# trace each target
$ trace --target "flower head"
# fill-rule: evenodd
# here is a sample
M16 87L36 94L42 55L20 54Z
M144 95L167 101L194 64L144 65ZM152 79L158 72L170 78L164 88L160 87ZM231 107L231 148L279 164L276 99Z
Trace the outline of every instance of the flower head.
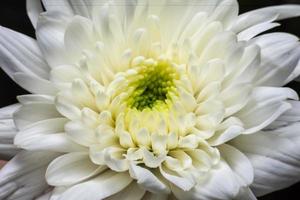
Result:
M62 200L87 199L91 200L106 199L167 199L172 197L179 199L248 199L280 189L298 181L300 177L287 178L284 183L279 183L285 178L298 173L300 160L297 143L292 138L299 138L292 127L299 126L300 113L297 93L291 89L281 87L300 75L299 67L300 47L297 37L284 33L273 33L257 36L263 32L278 25L272 21L300 16L300 6L294 5L272 7L238 15L238 5L235 0L209 1L203 0L175 1L138 0L76 1L43 1L47 12L42 12L40 1L27 0L28 15L36 29L37 41L4 28L0 32L7 40L0 40L1 66L18 84L34 94L18 97L19 104L3 110L4 116L14 122L6 126L15 131L11 136L17 148L24 149L12 159L0 173L0 187L13 187L11 192L3 195L18 195L18 181L31 174L39 178L31 179L43 184L27 197L31 199L47 190L48 185L55 187L44 198L58 198ZM25 164L20 164L18 159L24 159Z

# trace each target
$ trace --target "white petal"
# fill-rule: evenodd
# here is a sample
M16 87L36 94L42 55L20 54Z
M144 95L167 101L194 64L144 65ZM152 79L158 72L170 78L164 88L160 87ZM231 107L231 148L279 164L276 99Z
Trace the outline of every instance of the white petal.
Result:
M278 45L279 46L284 44L288 44L297 43L299 40L300 39L296 36L288 33L280 32L276 32L272 33L264 34L260 36L253 39L253 43L254 42L259 45L262 49L266 49L266 51L272 49Z
M265 69L270 66L268 73L263 77L259 78L259 74L257 77L257 83L258 85L271 86L282 86L288 83L291 76L295 76L293 73L297 70L298 70L300 59L299 61L300 51L300 46L298 43L297 46L292 47L291 51L286 52L282 51L282 54L278 55L272 51L268 52L271 53L268 57L263 58L262 61L267 61L262 64L261 69ZM269 60L272 53L273 53L273 57ZM298 74L300 72L296 72L298 76Z
M124 155L126 152L126 150L122 149L119 145L115 136L114 132L102 132L102 134L106 134L108 135L101 138L99 143L95 143L95 145L90 146L90 157L92 161L96 164L101 165L106 165L114 171L122 172L128 170L128 162Z
M220 97L222 100L224 104L225 109L225 113L226 117L230 116L242 109L247 103L247 102L252 91L252 89L251 84L245 83L247 84L242 84L244 83L240 84L233 85L227 88L221 92Z
M57 111L54 105L53 104L43 103L31 103L33 104L28 104L24 105L17 110L14 114L14 121L17 127L22 130L24 128L28 125L29 125L35 122L42 121L47 119L56 118L60 118L61 116Z
M68 189L71 187L55 187L52 192L51 197L49 200L59 200L60 196Z
M261 63L257 74L255 80L256 85L271 86L282 86L286 84L290 76L294 76L293 74L298 66L300 54L300 46L299 39L292 35L284 33L273 33L269 34L266 34L253 39L253 42L258 45L261 49Z
M136 23L140 23L136 26L141 26L141 24L146 23L142 19L148 16L157 16L158 22L158 28L161 33L162 37L163 46L167 46L173 43L178 42L177 39L186 27L186 26L192 19L196 13L203 11L207 11L209 13L213 12L218 1L211 0L209 1L205 0L194 2L193 0L179 1L168 2L167 1L148 0L144 2L142 1L138 1L135 11L136 11L134 21Z
M49 81L48 80L37 77L23 73L16 73L14 74L13 75L13 79L23 88L32 93L40 94L55 95L58 91L53 84Z
M9 144L10 142L11 144L11 139L13 139L16 133L17 129L14 124L13 119L1 119L0 122L0 133L1 131L0 138L1 142Z
M15 141L15 145L16 145L21 148L28 150L35 151L40 151L61 152L71 152L75 151L86 150L83 147L73 142L67 137L65 133L56 133L58 134L40 135L34 136L30 138L24 138L22 141L18 136L18 141Z
M237 1L235 0L224 0L222 1L221 1L211 16L211 19L217 21L221 21L224 25L226 27L230 26L236 19L238 15L239 10L239 6Z
M249 114L246 118L242 117L241 118L242 121L246 123L246 128L249 128L244 131L244 134L250 134L258 131L266 127L270 124L283 113L292 107L287 103L276 103L276 104L265 106L267 107L263 108L259 106L252 110L250 116Z
M0 158L5 160L9 160L10 159L14 156L19 152L19 148L12 144L0 144Z
M211 113L197 117L197 128L199 128L201 130L215 130L220 123L224 118L224 114L223 110L220 111L215 113Z
M25 95L17 96L18 101L22 104L26 104L39 103L44 103L49 104L54 103L54 97L49 95L40 95L38 94L34 95L28 94L30 95Z
M204 87L200 92L197 98L197 101L200 102L209 100L213 100L217 97L218 97L221 91L221 83L217 81L216 82L212 82L204 86Z
M96 143L97 141L95 133L95 131L91 129L86 127L79 121L71 121L67 123L65 127L65 131L66 131L68 136L75 142L84 146L89 146L92 144Z
M147 167L154 168L156 168L161 165L161 164L164 160L165 159L165 155L163 154L154 155L154 153L149 151L149 150L144 147L141 147L140 149L143 154L143 161Z
M300 123L298 122L296 123L288 124L284 124L280 127L276 127L276 129L265 130L266 133L270 133L275 134L284 138L288 138L293 141L293 142L298 144L300 142L298 138L298 131L300 127Z
M109 147L103 150L103 158L105 163L108 167L114 171L119 172L127 171L128 169L128 163L127 159L124 158L124 154L127 152L124 149L112 147Z
M191 134L187 136L185 136L180 138L178 143L178 147L181 148L185 149L185 148L189 149L193 149L197 148L198 144L199 146L199 141L196 135Z
M79 120L81 117L81 111L80 109L74 101L75 100L70 100L70 98L66 98L64 94L58 94L56 97L56 99L55 104L57 109L62 115L71 120Z
M199 79L203 79L202 82L202 83L204 87L212 82L218 81L222 81L224 77L225 71L224 64L222 60L218 59L213 59L208 62L208 66L204 67L200 72L201 76L197 78ZM211 53L208 53L208 57L209 55Z
M88 179L106 169L106 167L93 164L89 158L88 153L83 153L79 152L77 153L72 153L66 154L57 158L53 161L49 165L45 176L49 185L55 186L59 186L72 185L83 181Z
M43 54L49 65L52 67L58 66L64 64L69 64L69 58L64 46L64 35L66 27L70 19L68 18L71 16L58 12L47 12L40 15L36 30L36 35L38 43Z
M216 113L220 112L220 110L224 110L224 106L222 102L223 101L217 100L214 98L207 100L198 104L198 107L195 112L198 115L205 115L209 114Z
M70 1L64 0L54 0L56 1L50 0L42 0L43 4L48 12L51 11L55 11L64 12L64 13L73 15L73 9L71 8Z
M256 25L250 28L245 30L242 32L238 34L238 40L240 41L245 40L243 41L247 41L253 38L261 33L271 29L275 27L280 26L280 24L279 23L275 23L265 22Z
M101 3L96 1L96 2L91 1L87 0L79 0L75 2L73 1L69 1L70 4L73 9L74 13L78 14L79 15L83 16L87 18L90 18L91 16L91 8L94 8L96 6L100 6L101 4Z
M223 144L229 141L234 138L243 133L244 130L242 122L239 119L232 117L223 121L218 128L218 129L215 133L208 141L211 145L216 146Z
M144 146L148 146L149 147L151 143L150 135L148 129L144 128L144 129L139 130L136 135L136 140L138 143L139 144Z
M105 3L103 3L98 1L80 0L75 1L75 2L71 0L72 1L64 0L54 0L56 1L50 0L42 0L45 7L47 11L56 11L63 12L69 14L75 14L83 16L89 18L91 17L91 9L95 7L100 6Z
M14 144L21 148L33 151L45 151L43 150L54 152L66 152L81 151L88 150L83 147L71 141L64 132L64 126L67 121L65 118L60 118L56 119L53 119L41 121L38 122L26 127L26 128L21 131L19 131L14 140Z
M12 182L13 183L8 183L4 185L0 186L0 199L3 199L7 197L15 191L16 191L18 187L16 183Z
M279 14L278 19L279 20L281 20L289 18L296 17L300 16L300 6L295 4L294 5L290 5L276 6L268 7L260 9L257 10L252 12L251 14L255 14L266 13L271 14L269 13L274 13Z
M73 199L88 200L96 200L103 199L107 197L109 197L121 191L129 185L132 181L131 177L126 173L117 173L110 171L106 171L100 175L90 180L76 185L72 187L65 192L64 192L60 198L60 200L69 200Z
M88 85L81 79L75 79L72 84L72 95L73 97L75 102L76 102L83 107L87 107L92 109L93 110L97 111L96 105L95 102L95 98L92 93Z
M235 148L229 145L225 144L224 144L217 148L221 151L220 152L223 159L224 158L232 170L239 178L239 180L243 186L248 186L253 183L254 175L254 170L251 163L245 155Z
M214 37L212 38L202 51L201 56L199 59L200 64L207 63L205 62L210 62L211 65L214 66L213 71L210 74L213 80L211 81L217 81L221 79L213 76L213 72L218 73L219 76L222 77L221 75L225 76L224 72L222 75L222 67L218 67L218 68L213 65L217 64L218 65L223 65L222 61L229 52L231 52L233 45L235 45L237 40L237 36L234 33L230 32L221 32L223 33L219 33ZM217 49L220 51L215 51L215 49ZM215 69L219 69L218 71Z
M189 178L182 177L174 173L172 175L172 171L165 169L167 168L160 167L160 171L161 173L164 177L165 178L173 184L180 188L184 191L188 191L193 187L195 186L196 182L193 180L187 179Z
M259 133L245 136L241 136L234 140L231 144L243 152L248 157L254 168L254 182L251 187L257 196L261 196L274 191L282 189L291 185L299 181L300 179L300 163L299 145L293 141L295 140L299 141L299 137L295 138L291 140L287 138L274 134L270 133Z
M236 198L236 200L242 199L245 200L257 200L256 196L253 193L249 187L244 187L242 188L241 188L239 193Z
M248 12L243 14L239 16L237 21L233 27L231 29L235 31L235 32L239 32L245 29L255 25L263 22L270 21L270 19L274 19L280 20L293 17L296 17L300 15L300 6L298 5L285 5L281 6L273 6L259 9Z
M26 6L27 12L32 24L34 27L35 29L36 27L39 15L43 12L43 10L42 5L40 0L26 0Z
M136 179L138 184L143 188L148 191L155 193L163 193L167 194L170 193L170 188L164 183L155 175L149 170L145 168L138 166L132 163L131 165L130 163L129 171L132 178Z
M4 159L7 160L11 158L13 156L19 151L17 147L13 144L13 140L17 132L17 128L16 128L12 118L13 118L13 113L21 106L18 104L13 104L15 105L8 106L0 109L0 159Z
M0 186L0 191L4 189L8 186L9 186L13 187L8 189L9 192L5 194L5 192L1 194L1 192L0 192L0 196L3 195L5 200L30 200L34 199L42 194L48 187L44 177L45 171L45 166L38 168L15 179L11 182Z
M34 200L49 200L52 194L52 191L51 191L47 193L42 195L42 196L39 197Z
M79 59L82 54L83 50L89 49L93 43L93 25L91 21L83 17L77 16L72 19L72 21L68 24L64 37L64 41L67 52L75 58L73 59Z
M230 88L237 88L241 86L243 84L247 85L245 84L253 83L254 79L257 74L257 69L258 67L261 63L261 52L259 46L255 44L251 44L239 43L231 52L226 59L227 60L226 75L225 79L222 84L225 91L226 90Z
M204 51L207 46L219 33L223 31L222 23L220 22L213 22L206 25L204 30L199 32L192 37L193 44L191 44L196 50L196 51L198 54L199 55ZM197 65L199 65L198 63Z
M12 119L13 115L13 114L20 106L20 104L15 104L5 107L1 108L0 111L0 117L1 121L3 119Z
M170 196L166 194L154 193L148 192L144 195L143 200L165 200L169 199L168 197Z
M196 101L193 95L190 94L187 90L183 89L179 89L179 95L181 99L181 102L185 109L189 112L193 111L196 107Z
M97 151L101 151L104 149L108 147L116 147L114 146L120 147L117 135L114 131L112 127L105 125L100 125L96 130L96 135L97 141L93 147L96 147L91 149L94 149L96 154Z
M145 190L140 188L135 182L133 182L123 190L120 192L106 199L109 200L118 200L122 199L123 200L141 200L144 195L146 191Z
M300 70L300 59L297 65L294 70L287 79L284 84L288 84L290 82L294 80L299 82Z
M49 67L44 60L37 43L35 40L27 36L21 34L0 26L0 65L3 70L12 78L13 74L17 72L21 72L35 77L44 78L48 78L49 74Z
M176 187L173 187L172 190L175 196L179 199L200 199L207 200L214 199L219 200L230 199L234 199L239 192L240 186L235 175L228 165L222 160L217 167L211 170L209 175L206 180L203 181L203 183L199 183L196 187L189 191L183 191Z
M186 152L180 149L179 149L177 150L170 151L168 155L170 155L166 158L166 162L165 163L168 168L173 170L176 171L181 169L182 170L187 169L191 167L192 167L193 161L192 157L194 156Z
M166 150L167 140L167 136L162 133L158 131L158 133L154 133L151 135L152 147L153 152L157 154L164 154Z
M286 128L290 128L286 125L289 125L296 122L300 122L300 105L299 101L295 101L291 100L287 102L289 102L292 106L292 109L289 110L284 113L273 122L270 126L265 129L268 130L273 130L273 129L282 127L287 126ZM288 132L290 132L289 130ZM291 134L293 134L292 132Z
M12 181L17 178L35 170L45 165L46 165L57 156L57 154L45 152L38 152L22 151L19 153L2 168L0 172L0 185Z
M284 113L274 122L269 126L271 127L267 127L266 130L272 130L276 128L278 129L276 131L280 136L281 132L285 134L291 135L291 137L296 137L298 133L294 132L299 129L295 128L299 125L295 122L300 122L300 103L299 101L295 101L291 100L287 102L289 102L292 106L292 109L291 109ZM289 129L288 131L284 131L285 129Z
M291 89L287 88L257 87L253 92L250 100L248 104L238 113L236 115L244 124L245 129L244 134L248 134L256 132L264 128L269 125L279 117L284 112L291 108L291 106L288 102L284 101L289 98L290 99L298 99L297 93Z
M66 84L66 85L71 83L71 82L77 78L83 78L82 74L79 69L75 66L69 65L62 65L52 69L52 70L50 74L50 80L58 84Z

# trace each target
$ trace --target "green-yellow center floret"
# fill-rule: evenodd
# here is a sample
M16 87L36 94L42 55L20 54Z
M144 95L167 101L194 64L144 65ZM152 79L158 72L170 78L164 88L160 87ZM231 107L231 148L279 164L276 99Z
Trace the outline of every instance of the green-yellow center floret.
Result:
M163 108L169 105L169 104L176 93L175 80L178 80L178 74L172 64L166 61L160 61L156 62L149 62L152 64L143 64L135 69L138 71L130 85L134 89L128 100L128 104L130 108L135 108L141 111L148 108L150 109L157 108Z

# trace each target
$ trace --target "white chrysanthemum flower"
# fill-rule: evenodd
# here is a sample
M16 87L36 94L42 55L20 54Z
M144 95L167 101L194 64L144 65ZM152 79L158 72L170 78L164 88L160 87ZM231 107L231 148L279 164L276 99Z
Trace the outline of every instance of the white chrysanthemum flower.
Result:
M296 92L283 86L300 75L300 45L297 37L286 33L259 34L278 25L273 21L300 16L300 6L290 5L265 8L238 15L238 3L234 0L60 0L44 0L45 13L39 0L27 0L28 15L36 29L36 40L2 27L0 31L0 64L3 70L21 86L34 94L17 97L20 103L0 110L0 156L15 157L0 171L0 199L45 200L155 199L242 200L251 199L288 186L300 180L300 136L297 131L300 126L300 106Z

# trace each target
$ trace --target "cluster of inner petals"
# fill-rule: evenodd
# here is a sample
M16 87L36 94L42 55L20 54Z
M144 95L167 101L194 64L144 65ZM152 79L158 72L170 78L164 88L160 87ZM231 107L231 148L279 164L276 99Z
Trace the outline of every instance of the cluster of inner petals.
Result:
M110 81L105 81L92 77L94 75L88 66L90 61L81 62L79 70L81 70L80 76L74 79L70 88L60 93L57 99L57 108L62 112L67 113L61 109L64 101L68 101L68 106L73 103L81 112L80 119L73 119L64 127L72 140L90 148L90 159L96 164L106 166L112 170L120 172L130 170L131 165L139 165L154 169L159 169L169 173L175 173L179 176L188 177L198 177L200 172L206 171L218 163L220 159L218 150L210 146L199 129L200 125L197 114L197 102L187 77L187 65L177 64L165 55L155 58L138 57L132 59L128 68L115 74Z
M207 170L219 160L218 152L213 148L203 139L197 136L198 131L196 127L196 116L186 102L184 94L188 92L181 80L180 72L187 66L180 66L163 56L155 60L151 58L138 57L133 60L129 69L116 75L115 78L108 87L112 93L108 94L103 93L104 96L109 96L110 102L100 113L100 117L105 113L112 117L110 120L103 120L98 126L96 130L97 139L101 144L94 145L91 149L91 157L94 162L98 164L105 165L116 171L124 171L128 170L130 163L142 164L150 168L157 168L163 165L169 169L177 171L192 170L196 171L200 169Z

